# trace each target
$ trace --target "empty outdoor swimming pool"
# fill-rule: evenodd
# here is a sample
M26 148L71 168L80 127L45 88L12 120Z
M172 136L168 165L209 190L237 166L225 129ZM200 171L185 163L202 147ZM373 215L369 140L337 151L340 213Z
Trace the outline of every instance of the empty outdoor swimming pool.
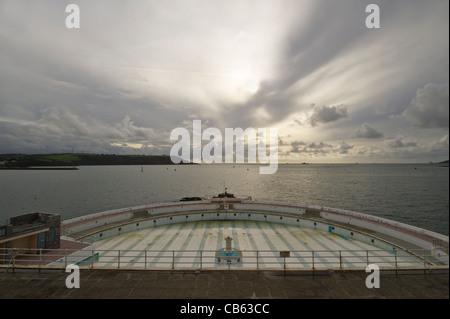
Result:
M222 221L210 220L202 221L170 224L125 233L93 242L99 259L94 262L97 267L109 267L158 269L165 268L222 268L227 267L237 269L274 269L287 268L291 269L320 268L364 268L369 263L392 266L396 265L413 266L424 262L402 251L382 249L376 246L329 232L291 225L258 221ZM242 252L242 258L237 262L221 263L215 258L217 250L225 248L225 237L232 237L232 248Z

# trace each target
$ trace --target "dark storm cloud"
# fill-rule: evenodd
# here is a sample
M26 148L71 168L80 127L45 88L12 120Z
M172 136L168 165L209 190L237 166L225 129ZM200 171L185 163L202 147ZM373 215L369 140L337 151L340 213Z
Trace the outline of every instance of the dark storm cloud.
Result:
M301 151L307 143L300 141L295 141L290 144L291 146L290 152L296 153L301 152Z
M311 142L309 143L301 141L295 141L290 144L291 148L290 147L289 153L297 154L302 155L302 154L307 155L316 155L325 156L328 154L348 154L350 150L354 148L354 145L351 145L345 142L341 142L340 144L334 146L330 144L322 142Z
M368 123L363 123L360 128L357 129L352 135L352 137L361 138L375 139L383 137L383 133L377 130Z
M54 152L67 152L75 149L79 151L95 150L95 152L108 152L111 148L111 144L115 144L119 141L128 144L145 144L158 138L154 131L150 128L142 127L137 126L127 115L120 122L110 125L97 119L80 117L80 116L65 108L47 108L42 113L40 119L34 122L21 122L17 123L0 121L0 147L5 153L18 152L22 149L28 149L33 152L38 152L42 150Z
M317 126L318 124L322 124L336 121L340 119L348 117L347 106L345 105L339 105L335 106L330 106L314 107L313 113L308 121L312 126Z
M295 141L290 144L291 148L289 152L293 153L297 153L302 154L300 153L313 154L320 154L324 155L330 152L332 147L332 145L322 142L316 143L314 142L308 143L301 141Z
M395 148L402 148L417 147L418 145L417 141L414 140L409 137L406 137L402 135L400 135L396 137L395 138L388 141L390 147Z
M341 142L336 148L336 152L339 154L348 154L350 150L354 148L354 145L351 145L345 142Z
M401 114L414 125L423 128L449 128L449 84L437 84L431 83L422 88L418 89L416 93L416 97L412 100L410 106Z

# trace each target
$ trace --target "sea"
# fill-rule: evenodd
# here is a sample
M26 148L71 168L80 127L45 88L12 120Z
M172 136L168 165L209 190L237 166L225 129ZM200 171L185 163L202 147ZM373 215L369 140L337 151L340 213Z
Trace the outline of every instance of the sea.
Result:
M280 164L276 173L271 175L259 175L259 164L236 164L117 166L80 166L78 170L0 170L0 224L8 223L10 217L31 212L43 212L60 214L63 220L98 212L153 203L176 201L184 197L204 196L209 197L221 193L226 189L237 197L251 196L253 200L288 202L337 208L365 213L386 218L426 229L449 236L449 168L428 164Z

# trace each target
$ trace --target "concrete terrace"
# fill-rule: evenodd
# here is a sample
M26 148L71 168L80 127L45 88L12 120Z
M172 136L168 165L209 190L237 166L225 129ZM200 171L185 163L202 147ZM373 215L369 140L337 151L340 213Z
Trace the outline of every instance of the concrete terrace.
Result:
M380 277L380 288L366 288L365 281L368 275L363 271L321 271L315 272L297 271L235 271L231 270L199 271L103 270L80 270L80 288L67 289L65 282L68 274L61 270L18 270L8 272L4 269L0 269L0 299L7 299L127 299L248 299L266 299L259 302L270 303L270 299L449 299L449 280L448 271L439 270L430 272L416 271L405 271L396 273L392 271L382 271Z

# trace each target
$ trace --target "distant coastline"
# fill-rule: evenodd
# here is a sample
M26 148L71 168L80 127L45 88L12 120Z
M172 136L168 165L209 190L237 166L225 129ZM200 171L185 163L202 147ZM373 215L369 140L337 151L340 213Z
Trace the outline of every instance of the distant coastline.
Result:
M170 156L162 155L126 155L104 154L82 154L65 153L61 154L0 154L0 169L72 169L76 169L76 166L101 165L174 165L171 160Z
M438 162L439 163L434 163L430 162L430 164L436 164L440 166L441 167L449 167L449 160L444 160L446 161Z
M78 170L78 168L76 167L8 167L0 166L0 170Z
M0 154L0 170L14 169L19 170L77 170L76 166L90 166L113 165L181 165L198 164L196 163L186 163L174 164L169 156L165 155L127 155L105 154L68 153L59 153L57 154ZM449 167L449 160L439 162L429 162L429 164L441 167ZM287 164L294 164L307 165L311 163L302 162L304 163L284 163Z

